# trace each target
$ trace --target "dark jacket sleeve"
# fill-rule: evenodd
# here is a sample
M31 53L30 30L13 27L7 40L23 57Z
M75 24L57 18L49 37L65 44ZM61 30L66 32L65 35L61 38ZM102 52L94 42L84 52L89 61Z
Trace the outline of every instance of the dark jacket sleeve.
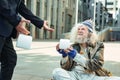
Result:
M18 11L20 14L21 15L25 18L31 21L31 23L33 23L36 27L41 28L43 26L44 22L44 21L40 19L40 18L36 16L25 6L24 1L25 0L22 0L22 1L19 6Z
M15 12L17 11L14 11L13 7L14 9L17 5L18 4L14 5L13 5L9 2L6 0L0 0L0 15L5 18L7 19L5 20L9 20L7 21L11 23L9 24L11 24L15 27L18 25L21 19L21 17ZM11 8L11 4L12 6Z
M103 43L102 44L101 42L96 44L99 45L99 47L96 52L92 57L91 55L91 58L88 62L88 70L93 71L95 71L103 67L104 61L104 54L103 56L104 51L104 47Z

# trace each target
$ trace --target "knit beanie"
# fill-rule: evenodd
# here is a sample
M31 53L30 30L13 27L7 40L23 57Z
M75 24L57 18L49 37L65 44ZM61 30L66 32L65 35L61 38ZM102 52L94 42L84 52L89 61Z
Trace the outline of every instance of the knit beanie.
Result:
M92 32L93 32L93 24L91 20L85 20L85 21L81 23L86 26L87 26L89 31Z

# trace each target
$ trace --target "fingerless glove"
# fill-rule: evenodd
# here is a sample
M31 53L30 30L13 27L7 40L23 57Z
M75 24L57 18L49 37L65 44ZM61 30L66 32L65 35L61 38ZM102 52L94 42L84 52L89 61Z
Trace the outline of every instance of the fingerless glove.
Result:
M66 57L67 56L67 52L66 54L63 49L58 49L60 50L56 50L61 54L62 54L63 57Z
M74 58L76 55L77 51L75 49L71 50L69 53L68 51L68 56L72 58Z

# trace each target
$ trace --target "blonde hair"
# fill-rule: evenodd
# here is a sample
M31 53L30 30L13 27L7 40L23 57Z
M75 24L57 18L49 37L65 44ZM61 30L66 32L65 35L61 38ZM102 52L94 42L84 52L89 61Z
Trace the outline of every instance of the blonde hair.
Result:
M82 26L84 24L79 23L75 25L74 25L72 29L71 30L70 36L70 40L73 44L77 43L76 40L77 35L78 27ZM95 43L98 39L98 38L95 31L91 32L87 31L89 32L88 35L88 42L93 43Z

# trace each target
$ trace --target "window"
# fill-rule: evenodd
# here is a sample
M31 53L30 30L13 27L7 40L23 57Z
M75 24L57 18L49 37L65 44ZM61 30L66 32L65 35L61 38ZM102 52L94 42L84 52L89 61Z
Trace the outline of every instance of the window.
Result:
M113 5L113 2L107 2L107 5Z

